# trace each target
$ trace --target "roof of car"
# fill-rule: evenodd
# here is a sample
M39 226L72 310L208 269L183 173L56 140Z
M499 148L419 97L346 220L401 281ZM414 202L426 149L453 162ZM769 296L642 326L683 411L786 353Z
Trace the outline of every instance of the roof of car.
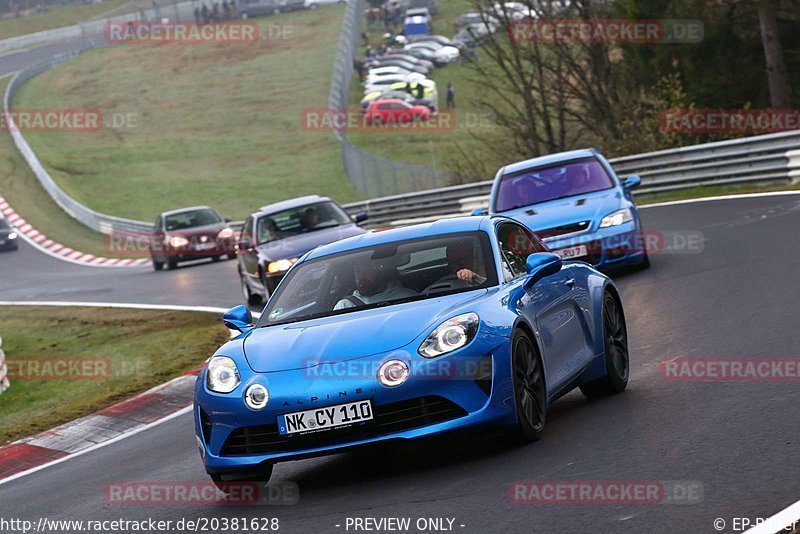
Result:
M557 153L530 159L518 162L508 165L503 168L503 174L511 174L533 168L545 166L572 160L596 156L598 152L594 149L582 149Z
M185 212L193 211L198 210L210 210L215 211L212 207L206 206L195 206L189 207L179 208L167 211L161 213L162 216L167 216Z
M460 232L477 231L483 222L490 217L484 216L464 216L452 218L441 219L434 222L396 228L380 231L375 231L348 238L326 245L321 246L313 250L307 258L310 259L351 250L393 242Z
M259 209L257 213L264 214L277 212L295 208L309 204L325 201L330 201L330 198L317 195L307 195L309 196L298 197L263 206Z

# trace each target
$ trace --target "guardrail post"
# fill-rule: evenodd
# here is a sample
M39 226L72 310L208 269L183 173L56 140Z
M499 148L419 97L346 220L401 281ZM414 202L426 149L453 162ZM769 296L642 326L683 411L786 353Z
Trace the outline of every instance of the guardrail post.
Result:
M791 150L786 152L786 156L788 160L787 167L789 170L789 177L790 183L794 184L800 181L800 149L795 150Z

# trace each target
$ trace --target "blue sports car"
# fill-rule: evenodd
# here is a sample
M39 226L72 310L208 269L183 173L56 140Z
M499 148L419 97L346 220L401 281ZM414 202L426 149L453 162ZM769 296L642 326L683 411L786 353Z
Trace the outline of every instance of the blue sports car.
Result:
M492 189L489 207L489 214L500 214L519 220L533 230L550 248L564 259L581 259L601 269L621 267L649 267L649 262L641 222L630 191L641 183L641 179L634 175L621 180L604 157L593 148L559 153L515 163L501 168L496 175ZM483 214L486 210L477 210L475 214Z
M340 452L349 448L392 440L414 439L478 425L502 425L523 440L535 441L543 431L548 405L577 386L590 398L624 391L629 371L626 324L619 294L612 280L584 262L564 262L524 225L504 216L448 218L434 223L363 234L316 248L299 259L287 272L255 325L245 305L224 314L225 325L242 333L218 349L200 373L195 388L194 413L197 441L206 470L222 489L233 480L269 480L274 463Z

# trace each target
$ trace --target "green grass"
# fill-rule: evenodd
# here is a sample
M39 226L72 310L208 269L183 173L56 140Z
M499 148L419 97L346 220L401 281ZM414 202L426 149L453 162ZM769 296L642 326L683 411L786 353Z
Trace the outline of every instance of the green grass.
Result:
M92 361L109 362L110 373L101 374L101 379L89 378L78 380L27 380L11 378L11 387L0 396L0 445L42 431L91 413L162 383L199 365L229 336L215 315L204 313L87 308L0 307L4 353L9 361L25 362L40 358L52 360L84 357Z
M130 0L105 0L101 3L88 5L81 3L77 3L63 6L59 5L50 5L48 13L32 13L18 18L13 16L0 20L0 39L5 39L16 36L67 26L73 25L97 16L119 6L126 4ZM35 7L35 3L31 2L31 7Z
M0 132L0 193L20 215L49 238L83 252L101 256L109 256L105 236L90 229L71 217L58 206L41 186L16 148L8 131L4 129ZM8 79L0 80L0 92L4 92ZM114 257L134 257L118 252L114 252Z
M345 178L339 147L329 130L302 130L301 121L304 109L326 107L336 43L344 10L340 5L260 19L263 36L271 31L274 39L262 39L258 44L148 45L116 45L90 52L52 69L21 87L14 107L100 108L106 123L115 112L130 113L137 118L135 124L115 129L107 125L97 132L27 132L26 137L54 179L73 197L99 212L148 221L164 210L196 204L210 204L234 219L242 218L260 206L283 199L313 193L331 196L344 203L362 198Z

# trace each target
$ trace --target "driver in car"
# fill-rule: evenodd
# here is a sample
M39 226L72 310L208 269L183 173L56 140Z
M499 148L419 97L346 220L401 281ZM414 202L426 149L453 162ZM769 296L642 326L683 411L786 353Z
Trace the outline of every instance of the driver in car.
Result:
M481 285L488 279L477 273L474 265L473 252L473 247L471 243L461 241L461 242L449 244L446 248L446 257L448 264L449 273L445 275L425 289L425 292L432 290L445 288L456 289Z
M417 296L417 292L404 286L389 276L385 267L380 264L367 262L357 265L355 270L356 288L352 295L342 298L334 307L334 311L347 308Z

